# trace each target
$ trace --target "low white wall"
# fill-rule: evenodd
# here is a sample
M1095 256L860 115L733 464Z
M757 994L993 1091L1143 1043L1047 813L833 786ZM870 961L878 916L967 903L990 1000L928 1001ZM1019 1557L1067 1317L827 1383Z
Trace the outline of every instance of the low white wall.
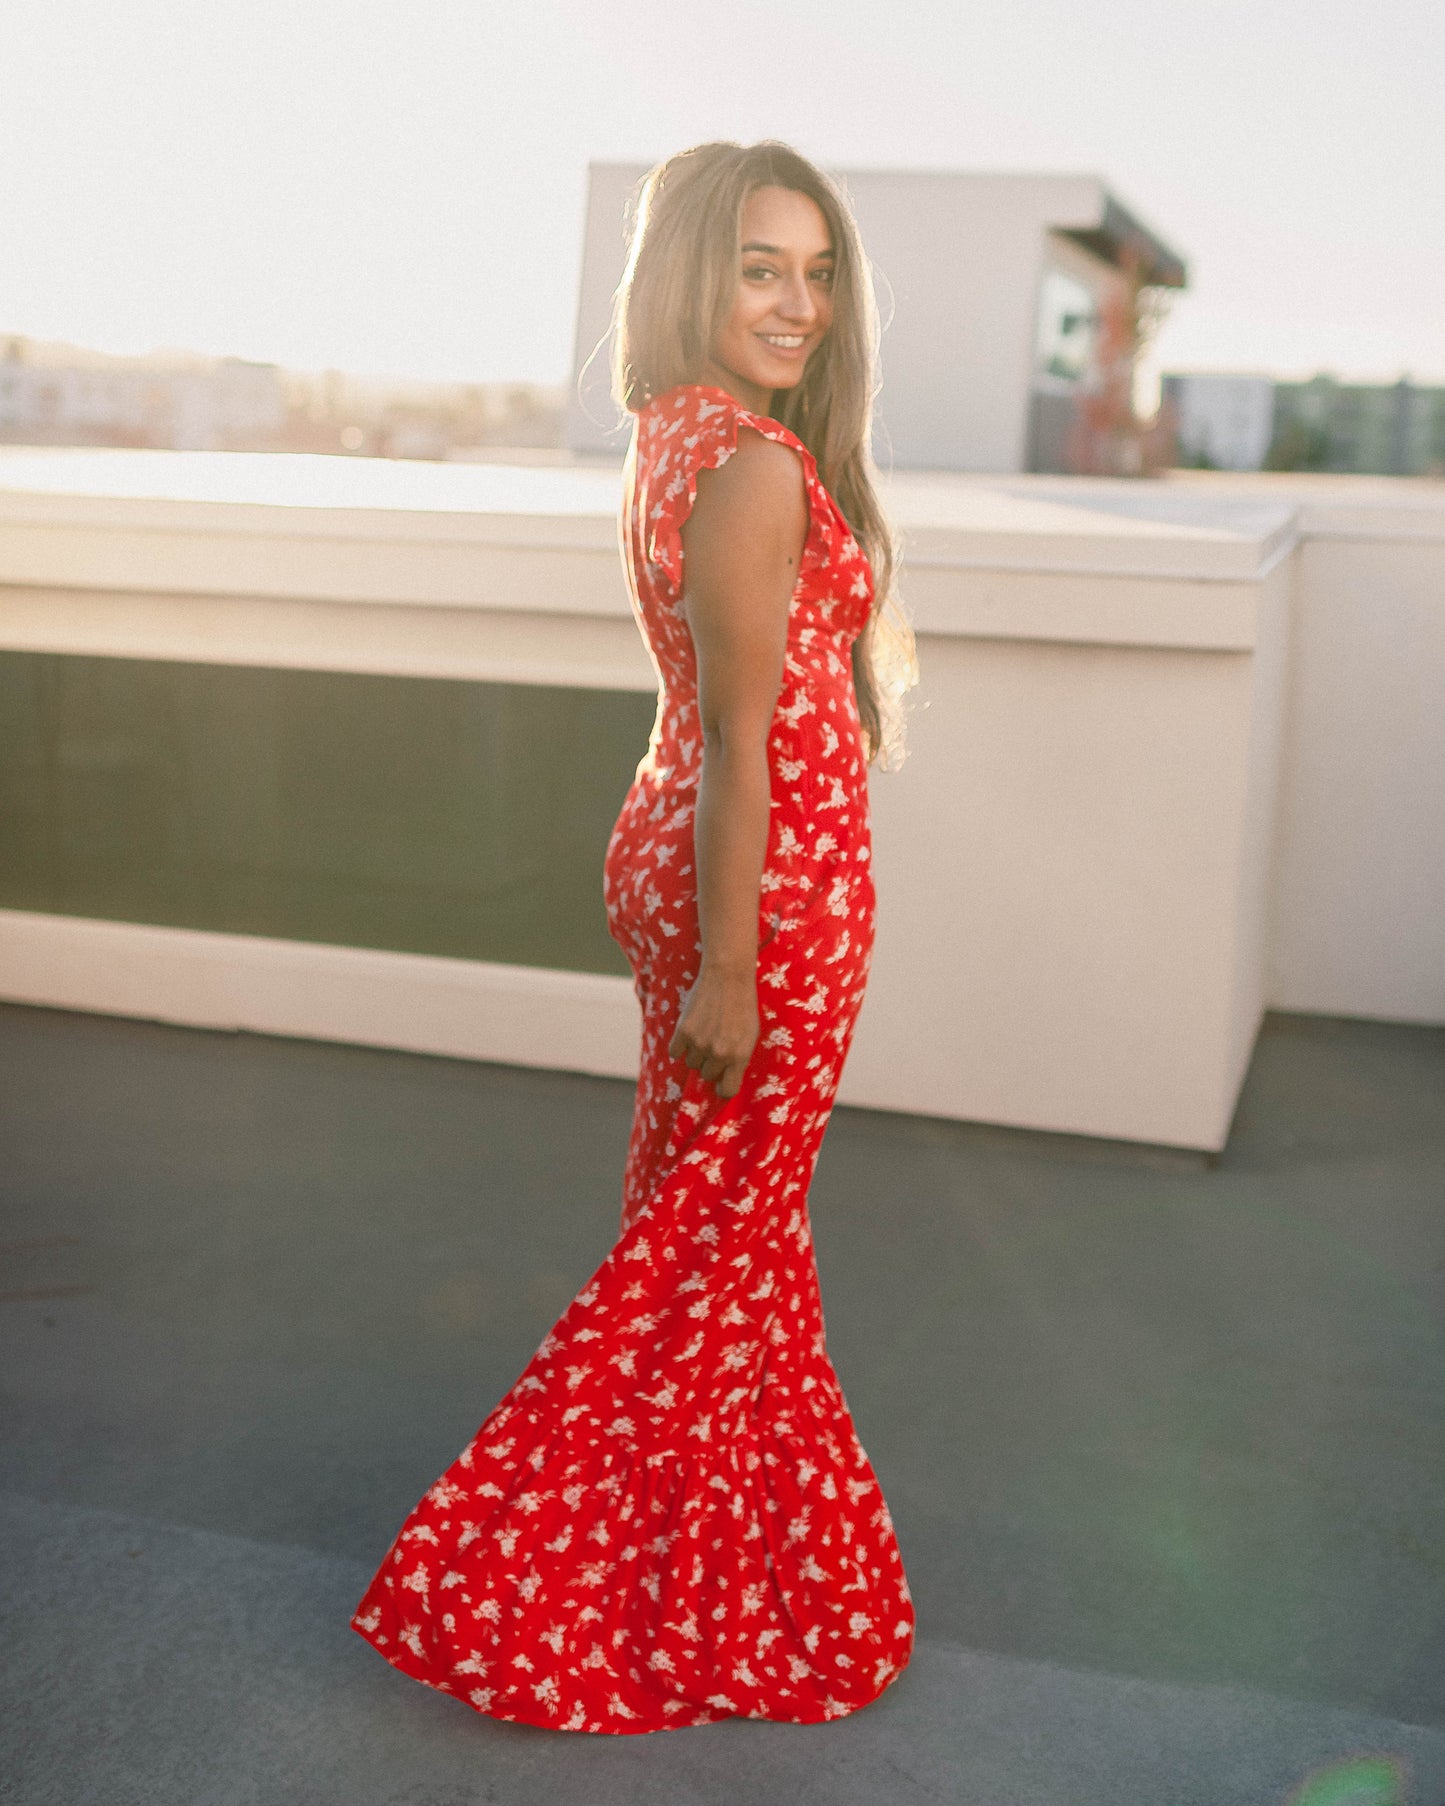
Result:
M913 698L910 761L870 779L881 917L874 973L840 1096L849 1103L1202 1148L1222 1147L1264 1007L1445 1021L1440 689L1445 673L1445 508L1429 489L1299 491L1277 484L1142 484L895 477L888 500L905 539L904 589L917 625L924 682ZM364 466L363 461L0 452L0 647L650 689L655 681L619 575L612 472ZM635 1070L636 1006L625 980L0 912L0 996L612 1073Z
M1268 995L1282 1009L1435 1024L1445 1021L1445 501L1431 522L1421 509L1412 520L1357 522L1321 502L1308 509L1297 559L1294 654L1288 673L1284 791L1272 904Z
M567 1046L572 1068L608 1076L636 1075L641 1025L628 981L609 976L248 936L0 910L0 995L14 1000L228 1030L245 1030L524 1065L556 1067L555 1049Z
M946 1116L1214 1149L1222 1147L1265 1002L1262 982L1269 840L1273 822L1287 567L1279 565L1257 586L1239 586L1252 606L1258 641L1248 648L927 637L920 651L925 673L908 763L872 783L882 934L852 1064L854 1082L874 1098L911 1099L913 1109Z

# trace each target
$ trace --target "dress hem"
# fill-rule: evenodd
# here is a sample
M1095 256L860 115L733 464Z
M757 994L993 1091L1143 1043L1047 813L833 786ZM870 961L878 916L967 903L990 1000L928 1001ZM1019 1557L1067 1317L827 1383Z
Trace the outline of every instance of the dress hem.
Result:
M874 1694L837 1712L806 1716L797 1716L728 1712L700 1706L691 1717L680 1713L651 1722L634 1721L610 1725L599 1721L578 1728L551 1718L524 1712L504 1713L477 1705L474 1701L439 1682L402 1648L387 1648L353 1618L348 1626L398 1672L478 1714L498 1722L525 1724L539 1729L585 1735L637 1735L702 1727L706 1724L738 1719L780 1724L805 1725L829 1723L854 1714L876 1703L906 1672L907 1663L895 1671Z

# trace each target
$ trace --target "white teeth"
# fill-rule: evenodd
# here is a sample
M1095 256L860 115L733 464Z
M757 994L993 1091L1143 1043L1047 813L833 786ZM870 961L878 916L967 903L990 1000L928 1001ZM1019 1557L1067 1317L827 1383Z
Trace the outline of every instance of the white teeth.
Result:
M804 343L805 335L791 335L787 336L762 334L766 342L787 348L795 348L800 346Z

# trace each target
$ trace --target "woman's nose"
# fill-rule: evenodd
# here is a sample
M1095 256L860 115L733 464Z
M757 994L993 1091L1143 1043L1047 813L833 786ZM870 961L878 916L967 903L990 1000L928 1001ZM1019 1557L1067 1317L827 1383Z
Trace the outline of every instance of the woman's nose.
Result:
M804 276L796 276L787 279L777 300L777 311L790 320L811 321L816 315L816 301Z

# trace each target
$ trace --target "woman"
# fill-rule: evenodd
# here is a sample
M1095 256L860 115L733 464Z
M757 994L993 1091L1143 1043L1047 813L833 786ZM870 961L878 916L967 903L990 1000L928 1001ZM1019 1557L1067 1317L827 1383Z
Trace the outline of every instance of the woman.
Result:
M589 1732L644 1732L742 1716L806 1723L841 1716L871 1702L908 1662L915 1618L891 1519L826 1350L806 1195L864 991L875 931L865 768L889 738L880 597L888 594L893 552L867 473L874 331L868 272L850 214L830 181L785 145L707 144L663 163L646 179L614 324L614 388L636 422L625 474L623 549L636 615L662 680L656 724L606 851L604 893L611 933L628 954L643 1015L642 1059L617 1243L471 1442L408 1517L351 1622L397 1668L496 1717ZM910 676L907 626L894 634Z

